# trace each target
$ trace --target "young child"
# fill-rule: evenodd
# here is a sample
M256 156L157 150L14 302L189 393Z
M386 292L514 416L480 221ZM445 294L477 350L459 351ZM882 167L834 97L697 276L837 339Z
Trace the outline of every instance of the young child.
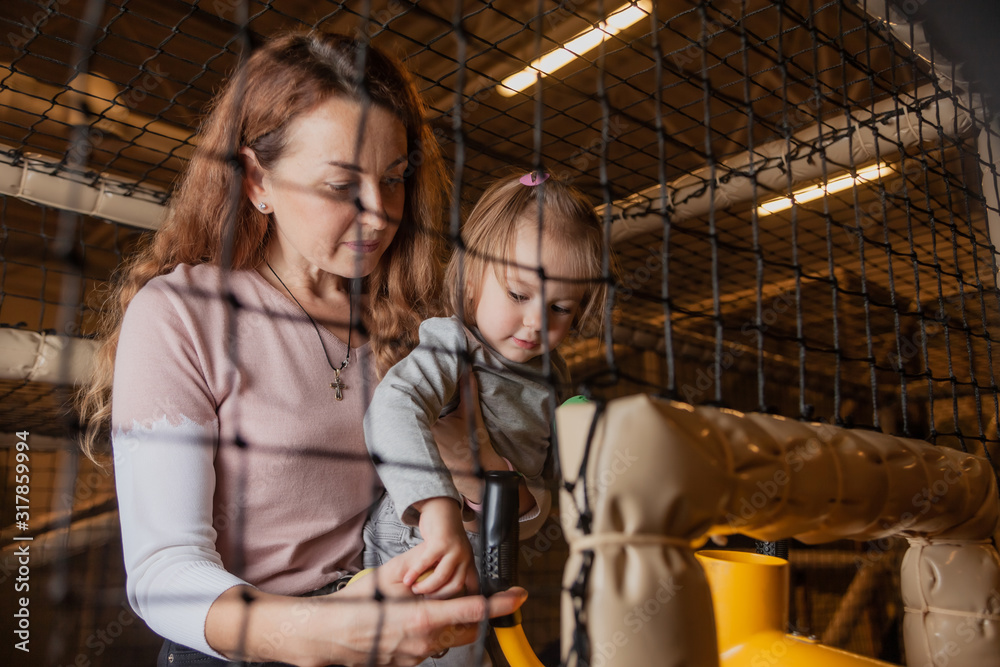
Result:
M470 475L473 464L461 465L461 453L440 452L430 429L440 417L457 407L462 373L473 372L489 443L480 444L480 460L485 469L514 469L523 475L521 537L535 533L547 516L551 502L542 476L549 456L551 408L565 397L568 381L565 364L555 349L574 328L595 331L603 312L607 284L602 278L603 232L590 203L575 189L540 172L501 178L486 190L463 226L464 251L456 251L446 270L445 291L453 317L428 319L420 325L420 345L386 373L375 392L364 421L366 442L387 492L365 526L365 567L373 567L410 548L419 548L404 580L419 594L450 596L475 585L476 572L462 518L473 518L483 497L480 479ZM417 583L417 577L433 567L434 573Z

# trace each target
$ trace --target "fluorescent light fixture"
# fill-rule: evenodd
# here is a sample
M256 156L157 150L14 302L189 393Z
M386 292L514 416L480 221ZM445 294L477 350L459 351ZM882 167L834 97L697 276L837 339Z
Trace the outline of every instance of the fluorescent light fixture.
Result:
M757 216L764 216L791 208L795 204L799 204L818 199L826 195L845 190L855 185L875 181L893 171L892 167L884 162L866 168L858 172L856 176L847 175L839 177L824 184L813 185L793 192L791 196L774 199L764 203L757 208Z
M534 84L539 72L543 76L550 75L575 59L582 56L598 46L604 41L629 27L650 14L652 10L651 0L641 0L621 6L606 18L599 26L579 34L563 46L547 53L534 61L522 70L504 79L497 87L501 96L510 97Z

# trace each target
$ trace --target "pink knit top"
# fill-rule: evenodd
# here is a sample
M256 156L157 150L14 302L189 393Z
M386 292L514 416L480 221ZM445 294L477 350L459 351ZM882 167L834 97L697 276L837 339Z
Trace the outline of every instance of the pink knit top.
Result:
M212 602L229 587L245 582L275 594L298 594L317 589L358 566L362 547L361 530L369 506L381 488L364 445L362 419L375 385L374 362L367 345L351 350L351 362L340 376L346 385L340 402L329 384L334 379L314 328L297 306L254 271L226 273L213 266L181 266L140 289L126 312L118 348L114 382L112 427L116 476L130 604L156 633L215 656L204 638L205 619ZM340 366L348 347L328 331L320 328L332 364Z

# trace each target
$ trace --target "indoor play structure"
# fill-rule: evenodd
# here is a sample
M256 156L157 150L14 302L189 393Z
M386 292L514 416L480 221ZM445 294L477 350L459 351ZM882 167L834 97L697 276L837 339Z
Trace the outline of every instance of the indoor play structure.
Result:
M1000 661L1000 560L996 548L1000 514L995 473L986 460L960 451L878 433L686 404L639 395L606 403L569 405L559 408L560 458L566 486L560 511L571 551L563 583L563 651L567 664L641 665L878 664L808 649L802 638L785 637L787 593L782 565L771 558L694 552L710 536L742 533L766 541L792 537L811 544L846 538L865 540L903 534L910 542L901 570L907 664L984 667Z

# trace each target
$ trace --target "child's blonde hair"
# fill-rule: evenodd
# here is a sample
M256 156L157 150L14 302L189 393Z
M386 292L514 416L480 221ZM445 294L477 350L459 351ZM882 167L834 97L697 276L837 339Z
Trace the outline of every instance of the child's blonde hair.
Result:
M592 205L579 190L550 176L537 185L525 185L540 179L537 174L515 174L500 178L488 187L472 210L462 228L462 242L452 255L446 269L444 290L446 302L453 313L460 314L466 326L476 326L475 315L485 271L492 268L501 284L507 285L506 265L515 265L514 255L518 232L522 225L538 220L542 230L542 243L556 243L568 253L572 253L572 275L546 277L546 279L567 279L585 283L586 290L574 323L576 330L592 335L602 328L608 281L603 274L604 233Z

